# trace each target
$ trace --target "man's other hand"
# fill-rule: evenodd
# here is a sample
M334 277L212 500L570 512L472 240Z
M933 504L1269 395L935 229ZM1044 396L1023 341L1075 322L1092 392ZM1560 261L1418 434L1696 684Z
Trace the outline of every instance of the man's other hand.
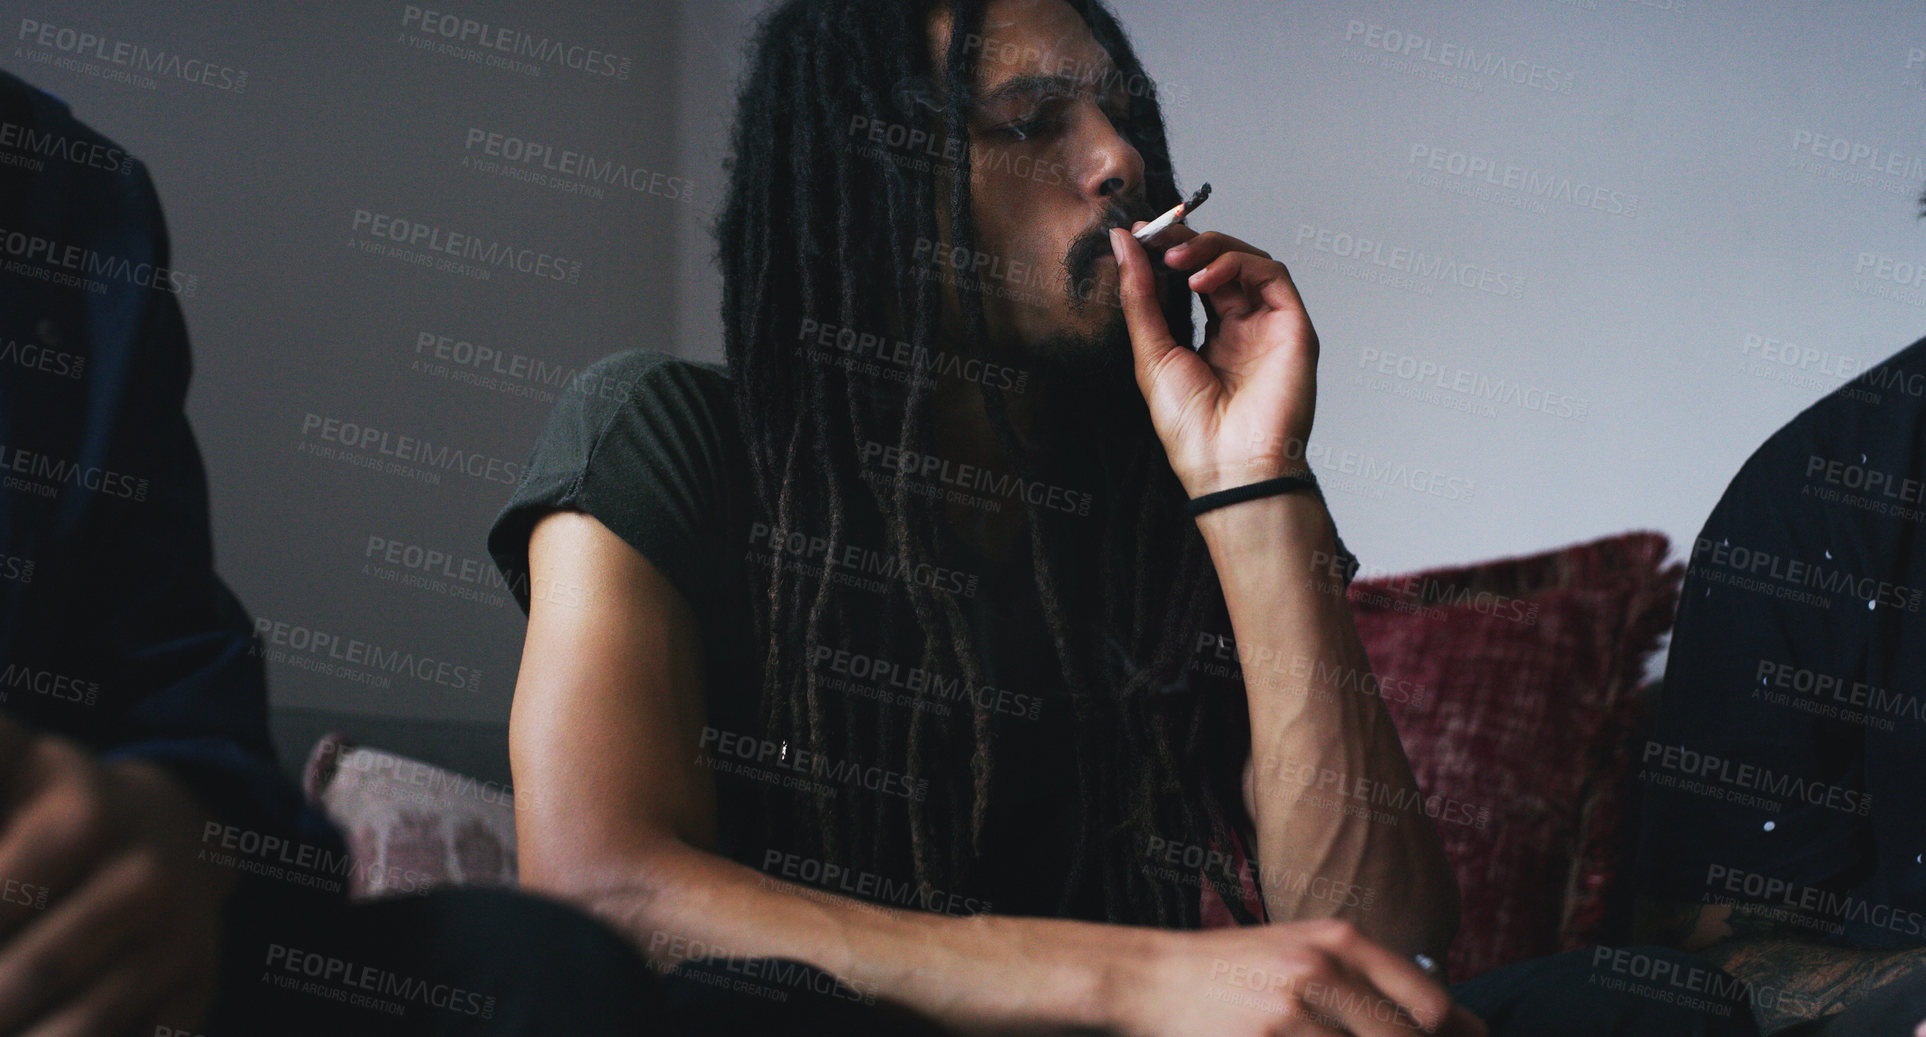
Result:
M1448 991L1407 959L1370 940L1346 921L1316 920L1257 926L1162 934L1154 950L1113 980L1120 1032L1140 1037L1188 1037L1207 1033L1219 1037L1487 1037L1486 1025L1452 999Z

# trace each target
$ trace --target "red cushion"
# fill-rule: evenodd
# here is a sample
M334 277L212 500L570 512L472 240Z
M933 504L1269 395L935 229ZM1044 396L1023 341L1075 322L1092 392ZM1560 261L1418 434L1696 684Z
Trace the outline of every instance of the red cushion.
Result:
M1672 621L1682 566L1663 564L1670 542L1660 533L1632 533L1526 557L1355 583L1350 595L1358 629L1428 803L1460 885L1464 913L1450 957L1451 977L1458 982L1507 963L1598 942L1606 931L1608 907L1622 891L1617 866L1630 838L1630 740L1645 718L1639 688L1646 660ZM1228 924L1229 914L1207 884L1203 904L1206 924Z

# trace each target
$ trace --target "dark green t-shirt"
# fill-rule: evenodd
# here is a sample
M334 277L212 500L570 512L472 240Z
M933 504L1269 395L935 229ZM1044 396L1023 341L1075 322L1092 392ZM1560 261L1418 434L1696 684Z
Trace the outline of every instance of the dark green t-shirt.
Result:
M737 735L759 731L761 646L756 644L746 568L768 551L766 518L756 504L726 366L631 349L585 368L555 408L533 452L525 478L489 531L487 547L526 611L530 598L555 591L526 579L528 534L538 518L555 508L587 512L649 559L688 600L701 628L708 728ZM1051 914L1069 854L1063 842L1074 826L1070 810L1075 782L1072 712L1040 609L1027 545L1020 545L1008 562L996 562L959 545L955 571L974 582L960 600L970 617L986 666L984 685L1007 692L998 698L997 796L993 794L984 880L971 889L946 891L943 903L907 904L962 914L985 908L1008 914ZM765 845L756 813L766 808L755 778L718 768L718 818L723 854L759 869L785 848ZM956 701L955 722L969 723L970 702ZM1091 897L1081 897L1073 914L1098 910ZM794 870L786 860L768 870L791 878ZM830 888L859 896L866 892L846 882ZM904 904L887 888L871 899ZM858 603L884 601L879 595L851 594ZM903 883L908 876L882 876L889 883Z

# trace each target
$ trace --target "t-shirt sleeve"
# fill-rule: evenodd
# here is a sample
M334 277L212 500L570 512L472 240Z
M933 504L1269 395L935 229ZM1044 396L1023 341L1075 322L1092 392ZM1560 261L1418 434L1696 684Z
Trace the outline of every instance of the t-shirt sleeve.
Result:
M513 495L491 526L486 546L525 613L533 597L578 598L581 591L531 579L528 570L529 533L540 517L558 508L590 514L648 559L686 596L700 615L714 610L715 574L723 568L725 446L730 412L726 376L704 365L647 350L633 350L609 356L581 370L554 407Z

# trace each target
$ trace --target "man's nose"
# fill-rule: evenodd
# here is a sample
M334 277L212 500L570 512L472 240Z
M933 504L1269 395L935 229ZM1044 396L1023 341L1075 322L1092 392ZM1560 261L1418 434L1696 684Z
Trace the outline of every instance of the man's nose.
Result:
M1120 133L1108 117L1099 111L1091 119L1094 136L1089 144L1088 167L1084 181L1084 188L1094 199L1121 204L1140 189L1143 173L1143 158L1133 144Z

